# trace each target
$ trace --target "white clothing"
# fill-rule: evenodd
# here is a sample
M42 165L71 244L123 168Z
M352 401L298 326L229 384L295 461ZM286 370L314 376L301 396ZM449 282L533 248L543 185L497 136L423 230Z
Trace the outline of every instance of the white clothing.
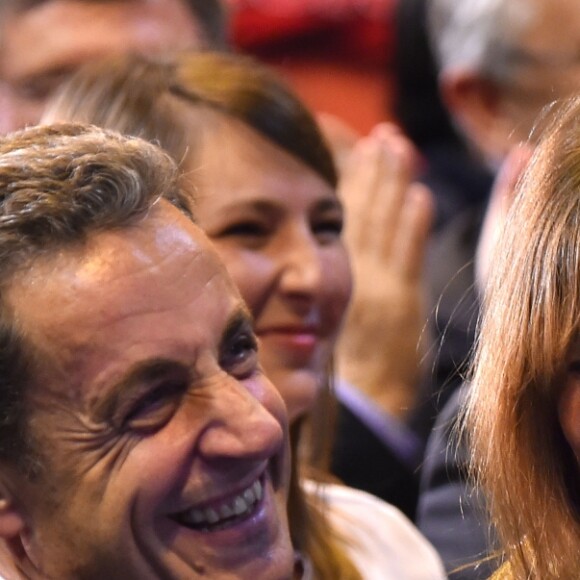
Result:
M331 526L344 540L347 553L365 580L442 580L447 578L443 565L436 551L406 516L395 507L365 492L344 486L332 484L320 484L304 480L303 487L307 494L316 494L323 498L326 503L328 520Z

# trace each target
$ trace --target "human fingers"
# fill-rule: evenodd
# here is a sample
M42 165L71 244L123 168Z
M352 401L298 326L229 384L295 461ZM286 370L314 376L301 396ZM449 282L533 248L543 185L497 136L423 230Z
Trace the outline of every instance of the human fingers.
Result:
M378 174L378 181L373 198L373 202L369 209L370 227L368 228L369 246L381 254L383 259L392 259L393 244L399 235L401 224L401 217L414 170L417 155L415 149L411 143L397 128L382 126L376 129L373 135L381 149L381 162Z
M366 137L358 141L350 155L348 161L345 165L340 177L339 190L339 196L343 204L345 213L345 238L349 246L353 249L359 247L365 243L368 214L368 206L373 204L372 199L378 178L378 169L380 165L380 151L372 139Z
M383 123L375 128L368 136L359 141L354 149L349 163L341 179L340 195L345 206L346 222L345 238L352 251L376 252L386 259L392 251L391 244L397 234L399 218L404 204L405 197L417 159L416 151L410 142L394 124Z
M425 256L429 235L434 221L435 207L434 198L430 189L421 183L414 183L409 188L406 194L404 205L402 210L396 237L393 244L393 266L400 272L402 276L410 280L418 280L424 272Z

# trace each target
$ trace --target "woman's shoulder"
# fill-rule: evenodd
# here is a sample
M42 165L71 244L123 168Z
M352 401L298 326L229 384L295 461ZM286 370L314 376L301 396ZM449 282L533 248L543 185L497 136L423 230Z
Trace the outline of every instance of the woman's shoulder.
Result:
M333 529L344 541L347 551L359 569L363 571L365 580L377 579L386 580L391 578L399 580L438 580L446 577L441 561L435 550L406 516L395 507L368 493L341 485L331 484L320 484L305 480L304 489L307 494L315 494L319 496L326 508L327 516Z
M407 517L396 507L371 494L348 486L332 483L322 483L306 480L302 483L307 494L316 494L321 497L333 513L340 513L345 515L352 514L358 519L362 519L368 515L373 515L375 520L379 518L381 523L416 531L416 529Z

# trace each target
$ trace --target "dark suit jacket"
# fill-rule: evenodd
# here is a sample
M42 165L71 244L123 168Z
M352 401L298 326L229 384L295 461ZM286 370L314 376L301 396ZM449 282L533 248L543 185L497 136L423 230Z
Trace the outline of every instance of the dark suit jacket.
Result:
M455 392L439 416L428 443L425 455L421 478L417 518L418 527L437 549L452 580L481 580L488 579L497 566L495 560L482 561L487 557L494 538L485 515L484 501L468 482L466 469L470 454L465 444L457 439L456 427L461 403L465 395L468 384L464 386Z
M463 382L470 353L473 345L479 310L479 301L474 285L474 258L478 239L485 211L485 204L480 204L462 212L447 224L431 241L427 258L427 276L430 308L427 322L430 333L434 338L429 352L433 360L430 381L425 388L426 394L424 403L419 406L410 421L411 426L424 440L428 438L437 416L448 400Z
M412 520L414 520L419 486L418 474L406 464L398 458L397 454L380 440L375 435L360 419L345 406L339 404L337 428L331 468L332 473L349 486L366 491L396 506Z

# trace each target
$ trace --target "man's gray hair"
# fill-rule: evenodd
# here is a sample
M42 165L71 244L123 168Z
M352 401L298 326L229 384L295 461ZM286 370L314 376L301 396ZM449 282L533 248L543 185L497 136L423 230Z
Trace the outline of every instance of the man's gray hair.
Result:
M519 38L532 20L537 9L536 0L428 0L428 15L427 19L430 39L437 59L440 72L460 68L474 71L486 77L498 80L502 80L511 73L510 51L516 46Z

